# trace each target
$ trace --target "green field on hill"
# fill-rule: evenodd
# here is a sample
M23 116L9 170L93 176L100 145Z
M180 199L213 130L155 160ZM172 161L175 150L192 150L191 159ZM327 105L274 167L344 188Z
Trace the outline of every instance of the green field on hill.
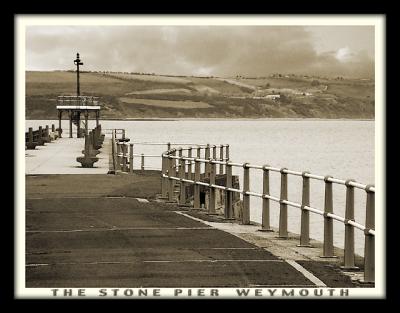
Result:
M102 108L102 118L269 118L341 118L374 119L374 81L370 80L342 79L295 76L279 76L260 78L230 78L169 76L121 73L83 72L80 77L82 95L99 95ZM74 95L76 91L76 73L63 71L43 72L35 72L27 71L26 76L26 119L51 119L57 117L56 100L58 95Z

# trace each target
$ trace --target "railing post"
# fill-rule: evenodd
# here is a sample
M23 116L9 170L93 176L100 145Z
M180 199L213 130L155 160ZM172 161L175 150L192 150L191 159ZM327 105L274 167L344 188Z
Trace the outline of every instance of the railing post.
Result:
M245 225L249 225L250 223L250 195L247 194L248 191L250 191L250 170L248 166L249 163L244 163L243 166L243 203L242 220L242 224Z
M180 190L179 205L184 206L186 203L186 185L183 179L185 179L185 172L186 174L185 163L186 161L184 160L182 155L181 155L179 160L180 166L179 170L180 176L179 174L180 182Z
M282 201L288 200L288 184L287 177L286 168L281 168L280 173L281 173L280 202L279 200L280 205L279 224L279 238L288 238L287 219L288 221L287 209L287 205Z
M225 218L228 219L233 219L233 206L232 195L232 191L229 191L228 188L232 188L233 184L232 177L232 167L228 162L226 165L226 181L225 200Z
M122 129L122 138L124 141L125 137L125 129Z
M194 209L200 209L201 205L200 204L200 185L199 185L196 183L200 181L200 161L197 160L197 157L195 160L195 175L194 179L195 183L194 188ZM200 148L197 149L198 153Z
M187 179L192 180L193 177L192 172L193 172L192 169L192 161L190 161L192 160L188 161L188 168L187 175ZM189 147L188 152L188 158L192 158L192 147Z
M222 144L220 145L219 154L219 159L222 163L224 161L223 152L224 145ZM220 164L219 169L219 174L222 175L224 173L223 168L223 164Z
M208 160L210 159L210 146L208 143L205 149L205 159ZM208 161L206 164L205 162L205 176L208 177L210 176L210 165Z
M176 176L172 174L175 170L173 164L173 163L175 159L171 158L171 152L169 153L168 164L168 175L169 183L168 196L168 200L169 202L173 202L174 192L174 180L170 178Z
M122 170L123 172L127 172L127 157L126 153L127 151L127 147L126 143L123 143L121 149L122 147Z
M324 221L324 234L323 251L323 255L320 257L329 258L337 257L334 255L333 234L333 219L327 215L330 213L333 213L333 199L332 182L328 180L332 176L325 176L324 180L325 182L325 188Z
M117 142L117 159L116 157L117 162L117 166L116 168L117 170L121 170L121 143L119 142Z
M197 148L197 158L201 158L201 148L199 145ZM200 182L201 172L201 164L199 161L199 176L200 174L199 179Z
M167 185L168 179L163 176L166 175L167 175L167 163L168 159L162 154L161 156L162 160L162 170L161 189L161 198L167 199ZM131 145L133 145L132 143ZM133 164L132 162L131 164Z
M348 221L354 221L354 187L349 183L355 180L350 179L345 181L346 189L346 198L345 221L345 232L344 255L344 264L341 269L354 270L359 269L355 265L354 242L354 226L348 224Z
M231 160L230 159L229 147L230 147L228 143L226 146L225 153L226 162L227 161Z
M309 211L304 207L309 206L310 206L310 178L307 176L308 172L304 171L302 174L302 195L301 218L301 225L300 242L299 247L311 247L309 235Z
M144 157L145 159L143 152L141 155L141 170L142 172L146 169L145 168L144 161L145 163Z
M129 160L129 169L130 173L133 173L133 159L134 161L133 152L133 148L134 144L132 142L130 145Z
M217 159L217 154L216 145L213 145L212 150L212 159L215 160Z
M209 185L209 214L216 214L215 206L216 198L215 196L216 192L215 188L211 185L215 184L216 172L216 164L214 163L212 159L209 159L210 168Z
M171 150L171 144L169 141L167 144L167 149L168 151Z
M271 227L270 226L270 199L264 196L268 196L270 195L269 180L269 165L264 165L263 168L263 188L262 209L262 225L261 229L258 230L261 231L272 231Z
M364 278L363 282L368 283L375 283L375 236L369 233L369 229L375 230L375 193L371 189L374 185L368 185L365 189L367 198L366 201L366 219L365 226L366 228L364 232L365 236L364 263Z

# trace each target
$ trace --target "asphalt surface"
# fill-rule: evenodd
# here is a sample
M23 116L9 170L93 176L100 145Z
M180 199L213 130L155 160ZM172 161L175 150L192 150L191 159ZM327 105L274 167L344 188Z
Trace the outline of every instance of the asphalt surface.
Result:
M160 190L159 173L154 172L143 175L42 175L26 177L26 287L239 287L270 286L311 287L315 285L300 272L284 260L277 257L268 251L228 233L211 227L176 212L179 208L174 204L166 204L152 201ZM150 199L149 203L142 199Z

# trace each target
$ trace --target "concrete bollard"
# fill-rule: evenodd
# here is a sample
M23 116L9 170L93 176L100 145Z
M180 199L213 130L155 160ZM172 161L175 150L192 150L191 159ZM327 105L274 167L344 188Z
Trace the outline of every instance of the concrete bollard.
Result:
M366 201L366 220L365 225L366 229L364 232L365 236L364 257L364 278L363 282L367 283L371 283L375 282L375 236L368 233L370 229L375 230L375 193L371 189L374 185L368 185L365 189L367 198Z
M85 143L84 156L82 157L78 157L76 160L81 163L81 166L85 168L93 168L93 164L98 161L98 158L96 157L90 156L89 151L90 147L92 144L91 140L91 136L87 135L85 137Z
M95 140L94 131L90 131L88 135L90 143L88 151L88 155L93 157L100 153L100 151L95 148L94 142ZM85 150L82 150L82 154L85 154Z
M179 161L180 166L179 171L180 184L180 188L179 205L182 206L186 205L186 185L183 179L185 179L185 171L186 173L185 166L185 161L181 155Z
M350 179L345 182L346 188L346 198L345 221L345 234L344 257L344 265L340 268L348 270L355 270L360 269L355 266L354 241L354 226L348 224L348 221L354 221L354 187L349 184L352 180Z
M310 178L307 176L308 172L304 171L302 174L302 195L301 218L301 224L300 239L300 243L297 247L311 247L310 243L309 234L309 211L305 209L306 206L310 206Z
M131 143L130 145L129 158L129 172L132 173L133 173L133 159L134 161L133 152L133 148L134 144ZM166 174L166 169L165 172L164 174Z
M212 159L209 159L210 168L209 185L209 201L208 214L216 214L216 210L215 206L216 202L216 191L214 187L211 185L214 185L216 181L216 165L213 161Z
M271 195L270 194L269 181L269 165L264 165L263 168L263 188L262 209L262 220L261 229L258 230L261 231L272 231L271 227L270 226L270 200L267 196Z
M194 179L195 183L194 187L194 206L193 204L194 209L199 209L201 208L200 203L200 185L196 184L198 182L200 182L200 160L199 162L196 158L195 160L195 175ZM198 147L198 151L199 153L199 149Z
M280 202L279 200L280 205L279 224L279 238L283 238L284 239L288 238L288 234L287 223L288 219L287 210L287 205L282 201L288 200L288 188L287 173L285 172L286 168L281 168L280 173L281 173Z
M144 157L145 159L143 152L141 155L141 171L143 172L145 169L145 161Z
M47 143L51 142L50 132L49 130L49 126L47 125L45 126L44 137L44 141Z
M242 224L246 225L250 224L250 195L247 194L248 191L250 191L250 171L249 166L248 168L249 163L244 163L243 166L243 205L242 220Z
M324 235L323 250L323 254L321 257L326 258L330 258L337 257L334 255L333 234L333 222L332 218L328 216L329 213L333 213L333 199L332 182L328 181L331 176L326 175L324 179L325 183L325 188L324 221Z
M224 161L223 152L224 148L223 150L224 147L221 143L219 153L219 159L222 163ZM219 173L221 176L224 172L223 168L223 164L220 164L219 167Z
M225 206L224 211L225 219L234 219L233 214L233 197L232 191L229 191L228 188L232 188L233 184L232 179L232 166L228 163L227 162L226 169L226 181L225 200Z

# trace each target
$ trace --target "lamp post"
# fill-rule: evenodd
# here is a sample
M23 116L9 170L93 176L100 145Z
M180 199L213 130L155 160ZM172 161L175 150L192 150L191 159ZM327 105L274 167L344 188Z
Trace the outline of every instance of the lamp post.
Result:
M79 57L79 53L77 53L77 56L75 60L74 59L74 63L77 67L77 95L79 98L80 94L80 90L79 73L79 65L83 65L83 64L80 59Z

